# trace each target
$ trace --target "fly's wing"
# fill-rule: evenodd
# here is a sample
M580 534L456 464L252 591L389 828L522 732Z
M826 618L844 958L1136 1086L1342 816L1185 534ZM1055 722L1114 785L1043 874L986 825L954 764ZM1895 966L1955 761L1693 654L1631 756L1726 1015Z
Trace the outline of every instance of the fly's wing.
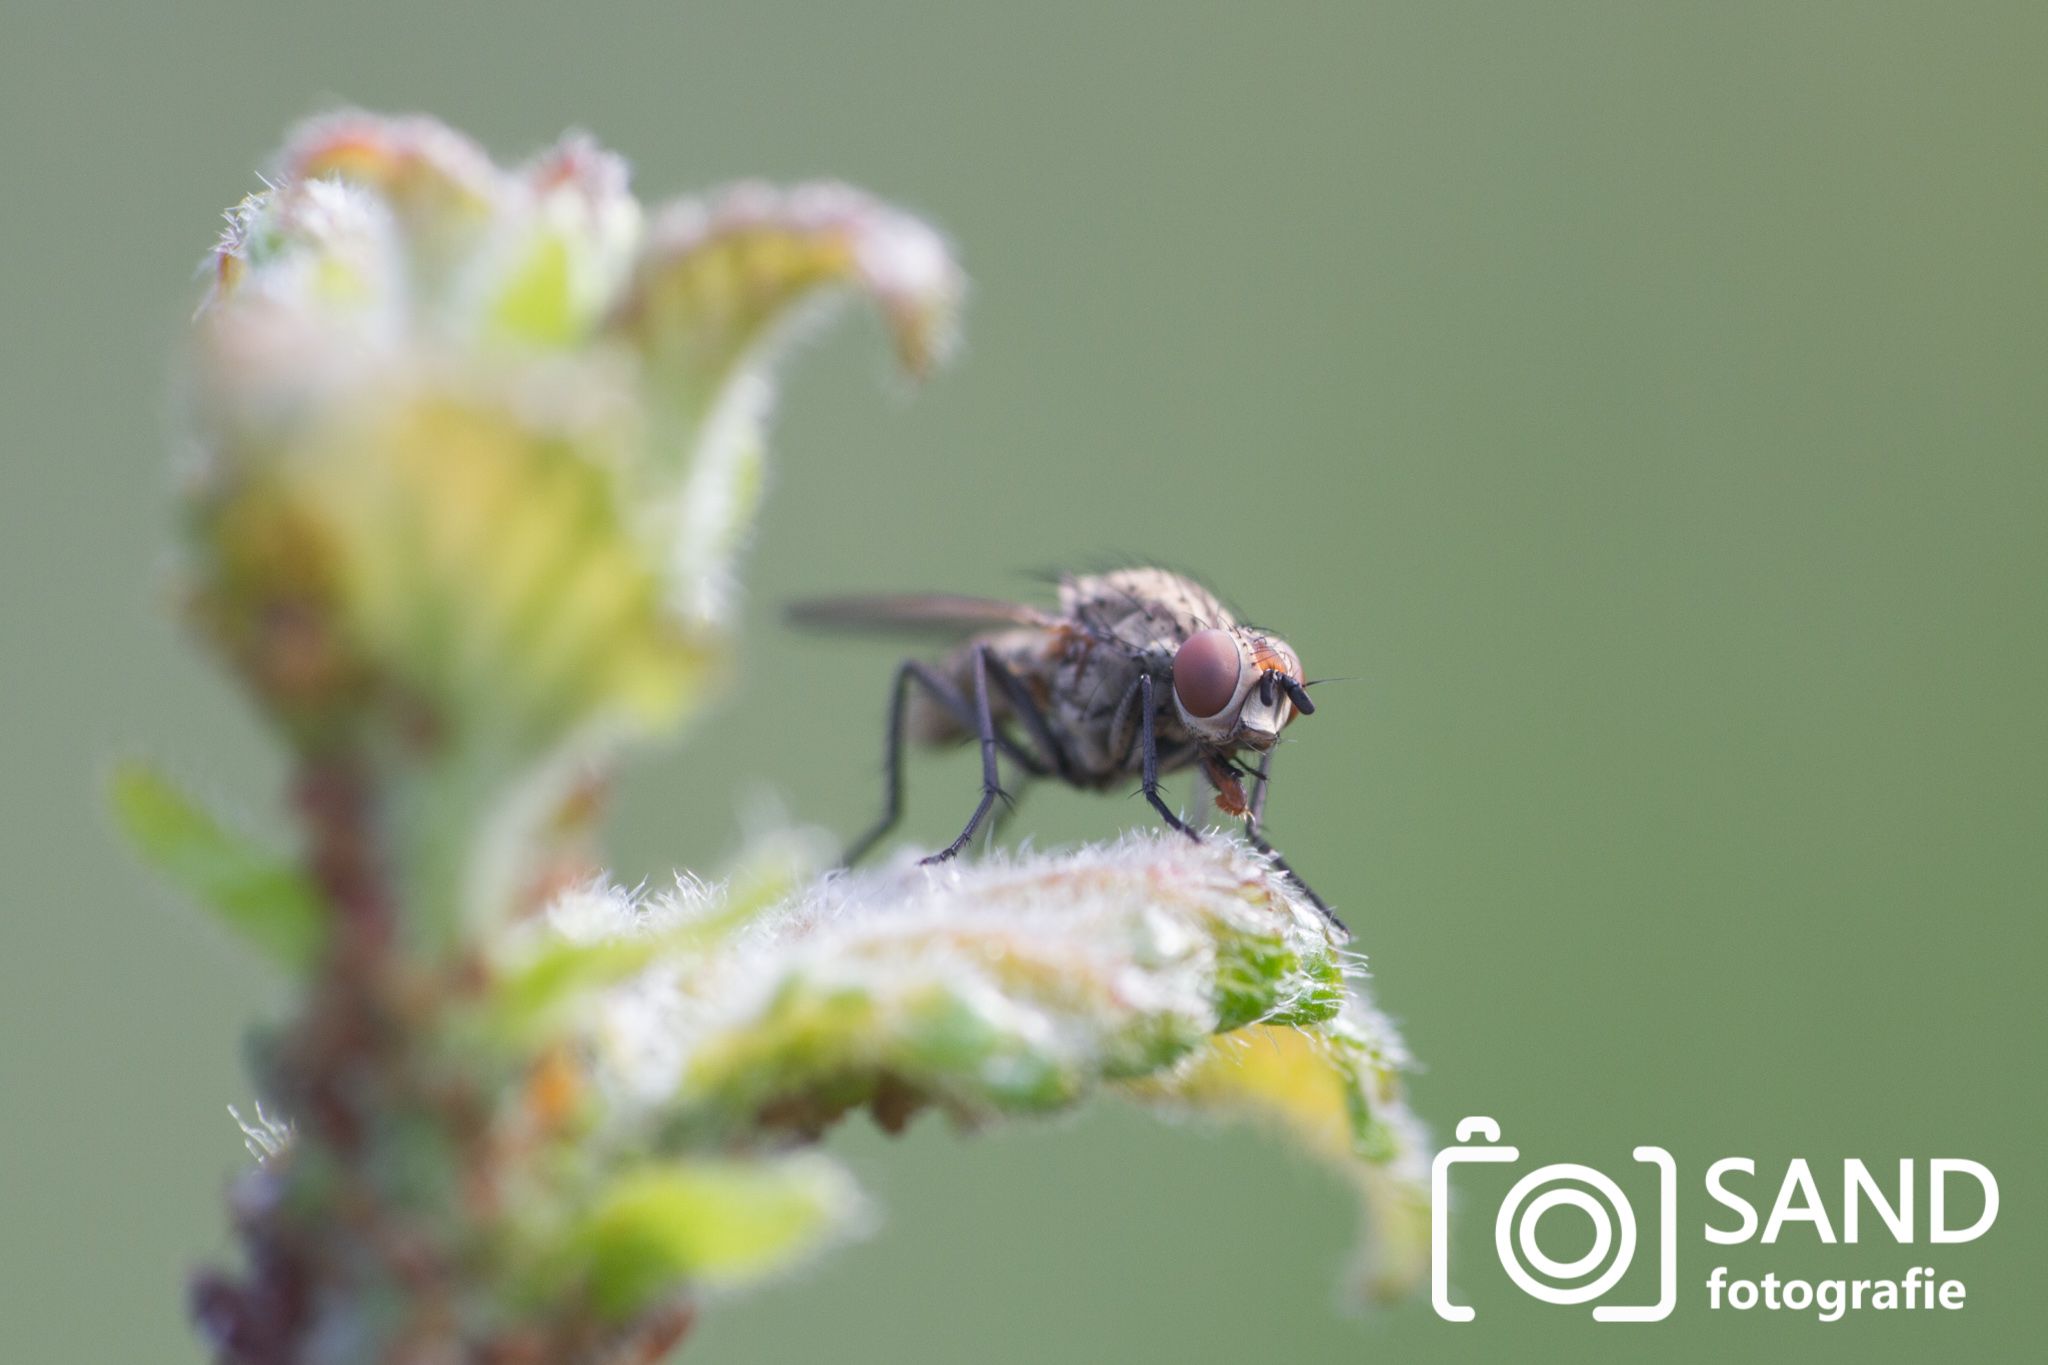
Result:
M887 594L833 597L798 601L787 608L788 619L798 626L847 632L932 635L956 637L994 629L1019 626L1050 627L1057 619L1038 607L1000 600L949 594Z

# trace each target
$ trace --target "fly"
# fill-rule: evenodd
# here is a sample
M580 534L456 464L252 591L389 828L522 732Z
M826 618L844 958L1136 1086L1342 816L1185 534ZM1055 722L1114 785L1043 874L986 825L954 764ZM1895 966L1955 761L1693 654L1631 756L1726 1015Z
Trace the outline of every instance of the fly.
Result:
M852 596L799 603L790 610L796 623L836 629L934 633L968 637L938 664L908 658L898 666L889 708L883 814L848 850L845 861L855 863L888 833L902 813L904 747L979 741L982 771L980 800L956 840L922 862L939 863L960 853L999 800L1010 800L1000 782L999 754L1029 776L1098 791L1137 777L1144 797L1170 828L1199 843L1200 836L1160 797L1160 775L1194 767L1205 774L1222 813L1243 820L1247 840L1269 857L1340 931L1345 926L1261 835L1273 747L1292 719L1315 712L1298 657L1282 639L1240 623L1213 593L1184 576L1154 567L1061 578L1056 611L1000 600L948 595Z

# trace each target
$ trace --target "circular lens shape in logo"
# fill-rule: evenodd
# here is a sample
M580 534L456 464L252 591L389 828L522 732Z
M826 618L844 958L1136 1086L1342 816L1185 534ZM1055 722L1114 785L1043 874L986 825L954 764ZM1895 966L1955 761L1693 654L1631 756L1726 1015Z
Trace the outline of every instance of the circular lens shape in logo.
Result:
M1555 1163L1527 1172L1511 1189L1500 1207L1496 1222L1496 1247L1503 1269L1523 1292L1548 1303L1567 1305L1584 1303L1605 1293L1624 1275L1632 1260L1636 1243L1636 1226L1631 1204L1621 1190L1605 1173L1578 1163ZM1594 1246L1584 1255L1567 1263L1548 1256L1537 1246L1536 1229L1544 1213L1561 1206L1577 1207L1588 1215L1594 1225ZM1584 1284L1552 1285L1538 1280L1529 1267L1554 1280L1574 1280L1595 1270L1612 1249L1615 1254L1605 1270ZM1529 1200L1530 1192L1565 1180L1590 1186L1604 1197L1605 1203L1584 1189L1566 1185Z

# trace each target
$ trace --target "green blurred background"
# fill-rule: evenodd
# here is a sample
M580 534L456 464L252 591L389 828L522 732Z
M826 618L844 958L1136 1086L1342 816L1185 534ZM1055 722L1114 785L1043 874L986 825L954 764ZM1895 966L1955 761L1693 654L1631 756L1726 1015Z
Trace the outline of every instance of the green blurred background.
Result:
M186 1267L225 1252L218 1195L242 1153L223 1106L248 1097L238 1040L282 998L260 967L149 883L109 837L97 785L114 756L149 753L272 829L279 769L250 717L166 620L168 490L176 449L170 362L197 292L194 263L289 121L337 102L437 112L512 158L579 124L631 155L650 198L747 174L844 176L929 214L958 240L975 283L961 363L915 395L890 379L872 325L846 326L798 360L778 426L777 480L752 558L743 685L683 751L640 765L622 793L615 850L628 876L719 861L763 792L844 833L873 813L887 647L792 637L776 624L782 600L850 586L1013 592L1036 568L1148 556L1197 569L1341 683L1283 756L1271 815L1284 848L1344 910L1421 1058L1415 1099L1443 1137L1462 1113L1493 1113L1531 1156L1625 1167L1633 1143L1664 1142L1682 1162L1681 1311L1661 1327L1601 1327L1488 1280L1489 1210L1458 1215L1479 1322L1452 1328L1418 1303L1358 1319L1336 1311L1352 1208L1334 1181L1258 1135L1160 1127L1114 1109L965 1143L929 1123L897 1143L851 1131L839 1141L889 1211L876 1240L711 1316L687 1359L1026 1360L2040 1358L2042 1075L2048 425L2046 12L2036 5L600 4L26 5L0 13L0 412L4 412L6 911L0 922L0 1354L18 1361L196 1361L180 1305ZM1811 1158L1831 1187L1840 1158L1976 1157L2002 1181L2000 1223L1971 1246L1706 1248L1698 1170L1721 1154ZM1962 1314L1708 1314L1697 1284L1719 1259L1748 1274L1895 1276L1917 1261L1970 1284ZM913 771L911 835L949 834L972 794L971 759L938 757ZM1145 822L1136 803L1042 793L1020 824L1049 841Z

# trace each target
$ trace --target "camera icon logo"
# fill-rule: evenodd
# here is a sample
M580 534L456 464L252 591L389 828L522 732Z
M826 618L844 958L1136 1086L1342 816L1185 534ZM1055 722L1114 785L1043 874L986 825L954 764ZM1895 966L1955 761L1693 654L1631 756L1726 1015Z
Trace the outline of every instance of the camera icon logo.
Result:
M1562 1161L1530 1170L1520 1177L1502 1201L1495 1222L1495 1244L1503 1270L1521 1290L1540 1301L1562 1305L1586 1303L1608 1293L1629 1269L1637 1249L1638 1225L1630 1199L1609 1175L1583 1164ZM1448 1178L1450 1167L1460 1163L1509 1163L1520 1159L1519 1148L1500 1144L1500 1126L1491 1118L1474 1116L1463 1119L1456 1128L1457 1145L1440 1150L1432 1163L1432 1302L1437 1315L1452 1322L1471 1322L1477 1310L1450 1301L1448 1282ZM1659 1183L1658 1253L1659 1293L1655 1303L1636 1305L1598 1304L1590 1311L1599 1322L1652 1322L1668 1317L1676 1302L1676 1169L1671 1153L1659 1146L1636 1146L1634 1160L1657 1167ZM1542 1252L1535 1233L1544 1214L1559 1207L1577 1208L1591 1219L1594 1231L1593 1247L1577 1259L1563 1262Z

